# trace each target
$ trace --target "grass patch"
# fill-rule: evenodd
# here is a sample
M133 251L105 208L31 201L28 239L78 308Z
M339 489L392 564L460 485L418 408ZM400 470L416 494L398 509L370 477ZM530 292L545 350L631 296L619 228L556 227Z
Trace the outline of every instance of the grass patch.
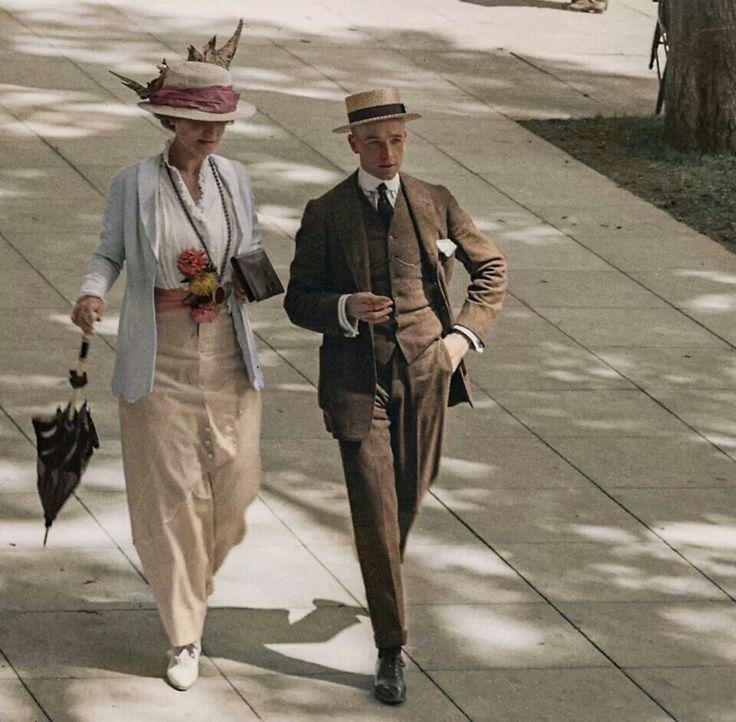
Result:
M677 151L665 142L663 118L609 118L599 117L587 119L522 121L522 125L637 195L670 213L673 217L717 241L736 253L736 155L702 155Z

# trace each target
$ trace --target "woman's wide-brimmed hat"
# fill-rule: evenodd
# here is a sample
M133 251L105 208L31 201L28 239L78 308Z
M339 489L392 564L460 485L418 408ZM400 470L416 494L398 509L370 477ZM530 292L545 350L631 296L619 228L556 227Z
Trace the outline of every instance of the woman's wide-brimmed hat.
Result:
M216 49L216 37L212 37L200 51L190 46L187 60L175 61L170 64L165 60L159 67L160 75L145 86L135 81L113 72L128 87L134 90L143 100L138 106L158 116L206 121L230 121L251 116L257 111L254 106L241 100L239 94L233 88L232 76L228 68L237 48L243 25L242 19L233 36L220 49Z
M407 112L405 106L401 100L399 90L394 88L365 91L348 96L345 100L348 117L348 124L335 128L332 132L339 133L348 133L354 128L361 125L382 120L401 119L408 121L420 118L420 114Z

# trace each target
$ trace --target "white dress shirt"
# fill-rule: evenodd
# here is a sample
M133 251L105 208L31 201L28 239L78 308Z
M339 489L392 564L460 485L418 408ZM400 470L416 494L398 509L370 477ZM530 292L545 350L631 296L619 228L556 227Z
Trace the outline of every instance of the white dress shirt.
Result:
M159 171L157 231L159 235L159 254L155 286L164 289L186 288L186 283L177 267L178 258L183 251L190 249L202 249L201 243L185 214L167 172L168 168L191 218L196 225L205 242L219 273L226 252L227 238L227 225L216 181L209 163L209 157L203 161L198 178L200 197L195 203L178 169L169 163L169 151L172 144L169 140L163 154L163 162ZM238 246L241 234L229 193L223 188L226 205L232 228L231 257ZM221 284L231 280L231 270L229 259L225 259L225 268Z
M360 167L358 171L358 183L361 190L373 207L377 209L379 196L378 185L385 184L387 191L387 198L394 208L400 188L400 178L399 174L388 180L377 178ZM359 333L359 320L351 321L348 316L346 309L347 300L350 294L343 294L338 301L338 321L346 337L356 337ZM478 352L483 352L484 345L474 332L463 326L456 324L453 329L465 337L473 349Z

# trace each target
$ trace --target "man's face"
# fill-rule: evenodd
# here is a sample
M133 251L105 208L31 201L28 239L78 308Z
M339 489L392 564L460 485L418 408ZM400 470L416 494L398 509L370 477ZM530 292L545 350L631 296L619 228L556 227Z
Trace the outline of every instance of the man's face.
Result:
M227 122L217 121L201 121L179 118L173 119L177 144L185 149L194 157L203 157L215 151L227 126Z
M390 180L399 172L402 164L407 141L407 134L404 120L383 120L355 127L348 137L350 147L360 158L362 168L370 174L383 180Z

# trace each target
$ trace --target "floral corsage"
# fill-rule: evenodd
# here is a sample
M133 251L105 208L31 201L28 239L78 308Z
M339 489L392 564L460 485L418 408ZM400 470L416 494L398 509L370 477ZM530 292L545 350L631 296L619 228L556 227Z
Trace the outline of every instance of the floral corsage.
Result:
M219 284L216 269L209 260L204 250L198 249L189 249L182 252L177 262L177 267L184 277L184 281L188 284L190 295L186 303L191 306L190 312L192 320L196 323L208 323L214 321L220 313L225 295L224 290Z

